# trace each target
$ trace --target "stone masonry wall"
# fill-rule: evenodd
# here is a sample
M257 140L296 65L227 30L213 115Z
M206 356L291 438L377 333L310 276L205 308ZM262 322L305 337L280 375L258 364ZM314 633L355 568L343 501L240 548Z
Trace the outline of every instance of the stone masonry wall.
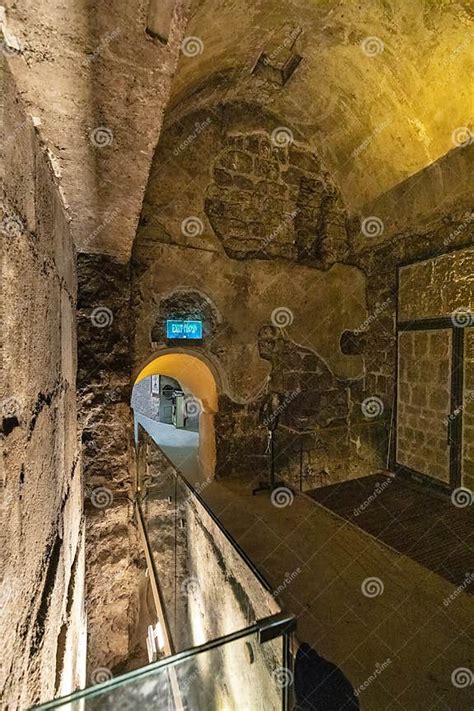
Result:
M465 352L464 357L465 367L464 376L465 392L463 418L463 454L462 458L463 476L463 485L472 491L474 490L474 327L466 328L465 341Z
M287 130L278 134L284 124L247 105L230 105L188 115L161 135L135 246L133 299L136 326L133 353L135 365L148 359L156 348L167 344L159 325L167 317L180 316L172 305L175 290L184 316L188 293L193 318L201 315L207 328L203 344L193 347L215 365L223 384L216 421L218 475L266 472L266 426L262 423L261 408L270 393L277 394L282 410L279 420L277 473L288 482L308 488L364 475L387 466L393 437L395 385L395 315L397 299L397 266L407 260L429 258L473 241L472 213L460 209L417 229L385 235L375 213L371 218L346 216L335 185L316 155ZM450 267L445 276L457 305L462 307L461 270ZM417 187L421 195L432 179L432 167L418 175ZM209 326L208 303L213 304L220 321ZM456 152L443 159L443 170L460 157ZM433 293L439 282L437 274L429 272ZM421 289L415 287L411 295L415 300Z
M6 709L21 709L72 691L84 682L84 548L81 468L77 438L75 385L76 379L76 273L74 249L59 184L37 128L24 109L8 67L2 66L1 80L4 97L3 147L5 162L1 200L2 264L2 344L3 378L0 398L3 454L2 569L2 607L1 614L3 673L0 692Z
M451 373L452 329L467 329L474 321L474 248L458 249L425 261L420 261L402 268L399 275L398 314L399 321L414 319L449 317L450 323L448 329L402 333L399 338L399 363L397 449L397 461L413 469L449 482L449 458L448 429L451 416ZM469 450L469 403L474 394L470 389L472 364L466 350L464 401L466 405L458 415L468 420L463 433L465 455ZM469 467L469 457L464 457L463 468Z
M86 563L88 631L88 681L93 683L95 670L100 667L108 668L114 674L124 670L133 655L132 645L139 607L139 549L133 517L134 454L133 449L133 422L130 407L129 306L129 268L106 256L86 254L78 254L78 387L82 436L86 519Z
M383 402L384 414L393 423L391 405L395 395L396 344L397 266L409 262L421 262L421 266L408 266L401 269L400 290L401 303L399 315L400 319L420 317L453 316L459 309L463 320L466 311L473 310L472 296L473 292L472 267L474 236L474 221L472 211L459 210L428 226L395 235L380 235L372 237L360 229L352 235L353 257L367 275L368 284L367 297L369 314L365 322L357 330L358 338L363 337L362 351L367 367L366 381L369 388ZM406 373L406 377L413 386L417 386L417 376ZM424 191L424 174L418 177L419 190ZM431 180L431 169L427 169L427 181ZM412 417L414 403L409 400L406 404L412 408ZM421 379L427 380L426 368ZM391 454L393 463L395 454L393 448Z
M452 342L451 330L435 330L418 332L408 331L399 335L399 370L397 412L397 462L418 472L435 477L445 483L449 483L449 448L447 444L447 422L450 411L451 375L450 359Z
M347 239L344 208L336 187L328 173L323 169L317 156L304 146L296 146L281 127L272 133L258 132L228 135L225 147L216 157L213 168L213 182L208 186L205 199L205 211L215 232L222 241L225 250L232 258L254 257L267 258L282 257L328 267L347 253Z

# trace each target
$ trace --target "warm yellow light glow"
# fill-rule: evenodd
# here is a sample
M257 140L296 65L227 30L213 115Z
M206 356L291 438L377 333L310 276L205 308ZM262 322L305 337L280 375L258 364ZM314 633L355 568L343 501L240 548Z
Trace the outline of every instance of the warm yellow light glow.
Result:
M218 398L215 379L209 367L197 357L184 353L166 353L154 359L143 368L137 377L135 383L139 382L149 376L159 374L174 378L185 388L189 390L195 397L201 401L204 411L213 413L217 411Z

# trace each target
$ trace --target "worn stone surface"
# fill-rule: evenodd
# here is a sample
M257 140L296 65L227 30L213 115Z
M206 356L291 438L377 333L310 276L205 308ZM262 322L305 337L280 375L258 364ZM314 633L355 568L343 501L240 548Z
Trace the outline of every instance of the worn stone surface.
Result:
M458 317L461 326L463 320L461 311L465 311L465 326L469 321L469 313L474 313L474 247L454 250L443 256L428 260L405 267L400 270L399 293L399 320L405 320L427 318L452 317L455 322ZM455 315L459 309L459 316Z
M71 230L76 244L83 251L106 252L126 261L132 244L150 164L161 127L162 114L167 101L187 18L189 3L185 0L176 2L168 42L164 44L146 34L147 3L141 0L117 2L112 9L106 0L84 4L66 0L43 3L22 0L7 3L7 19L9 30L18 38L21 54L9 57L19 88L29 109L41 120L41 134L47 142L61 176L61 184L72 215ZM12 127L10 135L14 140L24 131L21 123Z
M464 371L464 375L465 395L463 405L463 448L462 459L463 485L472 491L474 490L474 328L466 328L465 336Z
M130 407L129 298L129 268L106 256L79 254L78 259L78 385L82 439L85 494L87 505L87 552L86 561L88 629L88 674L91 679L95 668L105 667L114 672L125 668L130 654L139 600L139 554L131 504L134 482L133 426Z
M347 252L346 216L337 188L315 154L303 146L290 145L286 134L282 132L282 146L278 141L278 133L270 135L264 131L245 134L227 134L224 148L216 157L213 169L213 181L207 188L204 209L213 229L222 242L227 255L236 258L258 257L262 258L283 257L327 267Z
M397 462L418 472L436 477L446 483L449 483L449 449L447 441L447 425L450 412L451 390L451 358L452 338L450 330L434 330L436 331L406 332L399 335L399 360L397 414Z
M3 143L5 163L0 222L3 249L2 312L2 391L0 396L3 458L2 545L2 596L1 625L3 632L1 695L7 709L21 709L51 698L58 693L68 693L83 682L85 669L84 646L84 581L82 493L82 479L76 428L75 362L76 336L75 314L76 296L75 256L66 213L48 155L25 110L10 72L2 66L2 92L5 98L5 135L12 135L18 125L23 127L14 140Z
M6 573L15 583L8 594L5 692L14 709L68 691L82 680L84 539L81 535L82 483L75 428L75 344L76 270L70 232L83 253L79 263L79 383L88 521L86 538L89 611L89 674L102 665L117 673L131 666L140 649L143 575L130 503L134 473L129 404L131 373L165 345L163 326L167 316L203 316L205 343L188 349L214 367L219 383L219 411L216 416L219 475L265 472L266 424L261 422L262 404L273 393L281 406L277 474L296 485L317 486L364 474L386 464L395 390L395 324L397 264L419 258L427 264L417 289L403 297L424 313L469 306L470 285L454 255L435 263L433 258L453 248L473 244L471 175L473 157L470 86L458 78L473 74L467 39L472 16L467 0L445 3L369 1L365 4L302 1L282 9L271 0L227 4L212 0L196 3L187 32L199 50L193 57L184 47L159 145L155 148L185 26L187 3L177 1L166 46L146 35L147 3L54 3L10 2L7 17L20 49L3 51L19 88L7 91L7 124L5 128L6 244L6 398L2 395L3 435L6 446ZM401 379L403 414L401 446L407 457L432 461L413 418L440 394L422 384L412 341L409 348L416 376ZM472 482L472 401L464 399L464 482ZM465 384L472 382L472 339L466 329ZM204 535L196 570L213 551L199 526L192 524L196 537ZM20 94L48 147L39 144L38 132L12 95ZM290 78L282 79L290 54L304 57ZM127 264L140 210L140 224L131 266ZM376 218L374 231L363 232L365 218ZM215 580L208 599L217 600Z
M263 106L282 118L278 125L291 129L296 139L299 132L313 145L341 190L346 205L354 211L443 156L456 146L454 141L469 140L469 134L461 127L472 128L472 99L468 84L461 78L473 74L473 59L470 44L473 18L470 0L441 3L426 2L422 0L368 0L364 3L303 0L286 4L276 0L223 3L218 0L206 0L198 5L189 22L187 34L197 36L202 41L202 53L192 57L181 56L172 92L172 120L181 119L192 107L207 106L211 116L223 100L256 103L251 112ZM284 86L252 70L261 51L278 63L290 49L304 58ZM454 172L442 169L436 183L436 199L428 189L424 194L428 203L440 205L440 198L447 198L443 212L449 211L460 195L470 191L463 168L454 179L461 191L450 190ZM422 193L411 185L405 199L415 206ZM400 203L397 199L389 212L396 220Z
M221 377L222 387L216 424L218 475L266 469L266 434L259 417L264 392L277 392L284 406L280 426L277 471L294 485L317 486L359 475L387 466L395 391L395 320L398 263L425 258L429 283L424 300L432 305L437 299L429 297L441 282L453 309L463 304L470 294L468 256L456 267L454 256L446 255L444 277L433 266L432 256L472 241L471 213L462 209L413 233L363 234L361 220L349 220L350 253L342 249L335 264L327 271L328 260L305 259L306 265L298 266L297 232L293 232L292 260L285 244L288 225L280 215L284 199L274 194L273 210L253 209L251 200L261 201L257 189L261 162L276 173L279 153L271 153L271 119L261 111L249 112L237 107L220 107L206 124L201 113L200 130L184 145L183 137L198 116L194 113L162 133L135 246L133 268L133 310L137 315L133 358L137 364L148 359L155 348L166 346L162 326L167 316L203 317L207 330L203 345L194 350L213 362ZM255 212L264 226L259 246L273 244L274 254L263 254L246 227L230 248L228 240L238 216L242 225ZM283 151L283 166L288 155L297 156L302 174L318 163L316 157L293 145ZM419 195L424 195L433 175L431 167L417 176ZM276 214L282 226L281 240L272 226ZM217 315L212 319L207 304L212 304ZM313 224L308 232L315 239L318 233ZM423 291L415 287L414 303ZM446 171L451 163L447 157L442 163ZM215 179L209 188L209 172ZM455 151L449 159L458 160ZM314 213L321 214L321 203Z
M114 675L121 673L134 666L132 661L135 650L133 642L135 630L138 623L141 561L141 554L134 521L132 504L127 498L116 493L103 495L101 500L96 488L96 496L86 503L86 606L88 622L87 655L87 684L94 684L96 669L106 668ZM106 506L96 505L103 500L108 502ZM112 491L108 484L107 491Z

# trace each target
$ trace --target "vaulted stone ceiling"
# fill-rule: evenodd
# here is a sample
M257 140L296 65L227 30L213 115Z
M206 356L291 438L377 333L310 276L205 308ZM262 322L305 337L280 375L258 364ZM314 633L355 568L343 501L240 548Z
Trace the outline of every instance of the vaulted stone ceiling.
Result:
M168 43L164 44L145 34L148 0L9 0L6 15L7 34L19 45L20 52L8 47L5 52L20 92L31 114L40 120L39 130L51 153L69 211L73 236L79 250L110 253L126 261L134 236L149 168L160 130L163 111L167 101L187 15L188 0L177 0ZM13 140L22 127L12 126L5 140Z
M360 3L347 0L191 0L191 17L187 26L187 0L177 0L168 44L163 45L145 34L148 0L10 0L7 10L8 28L18 38L22 53L6 52L19 88L32 114L41 120L40 130L54 157L71 218L72 233L80 250L106 252L126 261L130 253L151 162L171 87L172 99L166 120L170 125L194 109L232 101L256 103L275 115L299 139L307 141L320 156L340 187L346 206L354 211L449 152L472 131L473 109L469 78L474 72L472 45L473 9L470 0L366 0ZM283 87L272 68L293 54L303 58ZM264 50L270 65L256 60ZM178 54L180 58L177 73L172 81Z
M280 117L283 125L312 144L339 185L348 209L356 210L472 137L474 108L470 78L474 74L473 31L474 7L470 1L400 0L290 0L286 2L279 0L203 0L193 14L187 27L189 51L181 55L172 90L172 109L167 120L171 123L201 103L210 107L224 101L252 101ZM303 57L294 73L282 87L262 64L254 68L262 50L272 66L284 61L291 52Z

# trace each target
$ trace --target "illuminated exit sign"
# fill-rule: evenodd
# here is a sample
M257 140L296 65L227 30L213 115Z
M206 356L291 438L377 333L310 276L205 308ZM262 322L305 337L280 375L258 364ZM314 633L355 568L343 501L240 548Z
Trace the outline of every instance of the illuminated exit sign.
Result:
M198 320L166 320L166 331L167 339L202 339L202 321Z

